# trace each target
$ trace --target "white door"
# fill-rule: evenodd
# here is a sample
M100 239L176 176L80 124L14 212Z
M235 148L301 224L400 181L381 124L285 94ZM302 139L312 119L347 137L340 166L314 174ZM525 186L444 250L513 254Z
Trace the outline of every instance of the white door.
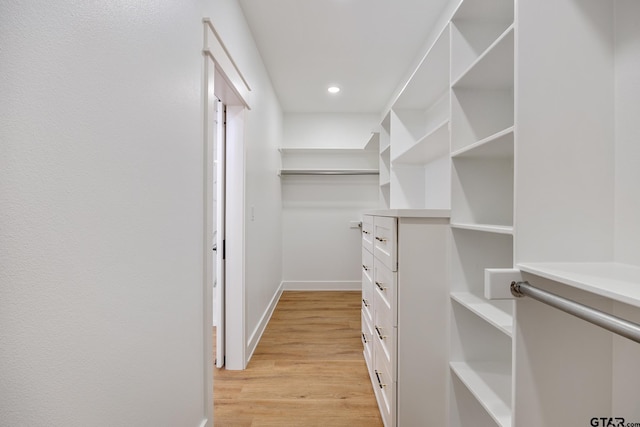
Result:
M226 107L220 100L216 101L214 144L214 219L215 235L214 246L215 250L214 269L215 273L214 284L214 312L216 328L216 358L215 363L217 368L223 367L225 360L225 339L226 335L225 326L225 204L225 146L226 140L225 123Z

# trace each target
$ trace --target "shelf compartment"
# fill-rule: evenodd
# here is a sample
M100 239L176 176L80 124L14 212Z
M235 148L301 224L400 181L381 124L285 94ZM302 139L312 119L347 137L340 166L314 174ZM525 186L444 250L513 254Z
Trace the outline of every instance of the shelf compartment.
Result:
M484 296L484 268L513 268L513 237L507 234L493 233L467 229L451 228L452 235L451 246L452 251L451 262L451 292L465 292L473 294L480 298Z
M494 225L494 232L509 232L513 225L514 183L514 161L513 156L497 157L485 157L460 156L452 158L452 223L474 225L481 227L485 225Z
M382 147L380 153L381 156L389 156L390 152L390 143L387 143L386 146Z
M491 89L513 87L514 81L514 28L512 24L483 54L479 56L459 78L451 84L454 89L475 88Z
M499 425L510 425L511 415L512 365L512 338L491 324L478 318L477 314L460 304L452 303L451 310L451 338L450 365L452 370L465 385L480 404Z
M496 158L505 157L509 158L514 156L514 127L511 126L470 145L451 153L452 158L464 157L471 158Z
M451 174L450 161L446 154L425 164L409 164L392 162L391 169L391 203L393 208L440 209L450 209L451 204L450 197L450 178Z
M449 152L449 120L447 119L438 124L435 128L420 139L413 145L395 157L390 160L395 163L418 164L425 164L439 157L444 156Z
M466 387L498 425L502 427L510 427L512 423L511 407L506 403L504 396L510 396L511 388L511 368L510 364L502 363L480 362L469 363L461 362L450 362L451 370L456 376Z
M394 110L400 109L415 110L428 110L432 105L436 104L449 87L450 37L448 26L446 26L435 41L411 76L393 105Z
M391 139L391 157L394 158L414 145L420 140L440 127L442 123L449 120L450 108L450 92L448 88L442 92L440 97L437 102L432 105L427 109L394 109L393 112L391 125L393 129Z
M514 32L512 27L507 31L486 54L481 57L452 87L451 95L451 145L454 152L465 148L504 130L514 126Z
M514 97L512 88L500 89L472 89L462 88L452 90L451 105L451 147L453 152L460 150L503 130L514 126Z
M516 265L521 271L529 273L604 297L636 307L640 308L640 267L627 264L611 262L584 262L560 263L550 262L548 263L520 263Z
M514 21L514 0L487 0L483 1L473 0L464 0L452 18L451 31L452 60L451 61L452 81L457 79L471 64L477 60Z
M380 133L378 132L372 132L370 138L365 145L364 150L367 151L372 151L379 152L380 150Z
M456 302L489 323L508 336L512 338L513 328L513 301L507 300L500 300L490 301L468 292L451 292L451 298Z

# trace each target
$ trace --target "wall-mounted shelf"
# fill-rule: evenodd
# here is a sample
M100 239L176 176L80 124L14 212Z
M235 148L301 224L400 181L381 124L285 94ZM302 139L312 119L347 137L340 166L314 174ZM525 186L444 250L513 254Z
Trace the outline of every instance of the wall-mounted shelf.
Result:
M640 267L626 264L611 262L558 263L553 262L549 263L520 263L516 266L522 271L529 273L598 295L636 307L640 307Z
M278 148L281 154L282 166L278 173L279 176L290 175L379 175L378 146L378 133L373 133L365 148L323 148L319 147L301 148L294 147L288 148Z

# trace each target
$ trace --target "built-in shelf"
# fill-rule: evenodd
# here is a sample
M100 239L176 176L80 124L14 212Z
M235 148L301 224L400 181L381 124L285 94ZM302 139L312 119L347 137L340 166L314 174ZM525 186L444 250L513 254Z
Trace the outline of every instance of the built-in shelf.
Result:
M278 174L279 176L292 175L331 175L335 176L340 175L379 175L379 169L280 169Z
M460 88L487 89L507 87L513 87L514 79L513 67L514 61L514 27L512 24L499 38L486 49L452 85L453 88Z
M450 40L448 27L444 27L442 31L434 43L424 57L393 104L393 109L425 110L435 103L449 90L449 54Z
M513 157L514 152L513 145L513 137L514 127L511 126L477 142L451 153L451 158L492 158Z
M386 146L381 148L380 155L382 156L389 155L391 146L389 145L391 144L387 144Z
M387 190L390 186L390 180L387 180L383 182L380 182L379 186L383 188L385 188L386 186Z
M437 158L444 156L449 152L449 119L447 118L415 143L415 144L390 160L395 163L418 164L426 164Z
M511 235L513 234L513 228L514 227L510 226L487 224L458 223L453 223L452 221L451 226L453 228L471 230L492 233Z
M461 305L469 310L489 323L508 336L512 338L513 328L513 315L511 315L513 302L508 300L494 301L489 301L483 298L477 296L469 292L451 292L451 298Z
M371 151L379 151L380 143L380 133L378 132L372 132L370 138L366 144L365 145L364 150Z
M636 307L640 307L640 267L632 265L612 262L592 262L588 263L520 263L516 265L520 270L604 297Z
M512 424L511 409L508 403L505 402L505 398L510 400L511 392L511 367L509 363L491 362L450 362L450 366L452 371L475 397L478 401L499 426L504 427L510 427Z

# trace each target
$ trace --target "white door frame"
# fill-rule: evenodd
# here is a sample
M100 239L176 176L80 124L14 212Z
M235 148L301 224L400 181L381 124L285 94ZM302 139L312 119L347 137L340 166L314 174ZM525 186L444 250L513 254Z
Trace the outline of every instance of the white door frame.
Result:
M225 312L225 291L226 283L225 252L226 230L225 220L226 206L225 198L226 184L226 107L221 100L216 100L214 143L215 152L213 169L215 174L214 185L216 195L212 213L215 212L215 246L214 259L216 276L214 282L215 305L214 310L215 315L214 322L216 326L216 345L215 364L216 368L223 368L225 361L226 331Z
M205 378L204 383L204 418L202 427L213 427L213 349L211 322L213 315L213 260L211 254L213 243L213 148L216 97L227 106L226 137L226 239L225 346L226 355L225 360L226 369L244 369L246 365L246 343L244 283L244 234L245 156L244 133L244 111L249 109L250 87L215 30L210 19L206 18L202 20L204 25L204 59L203 80L204 110L203 149L204 159L203 172L204 184L203 188L204 216L203 256L204 260L203 283L203 358Z

